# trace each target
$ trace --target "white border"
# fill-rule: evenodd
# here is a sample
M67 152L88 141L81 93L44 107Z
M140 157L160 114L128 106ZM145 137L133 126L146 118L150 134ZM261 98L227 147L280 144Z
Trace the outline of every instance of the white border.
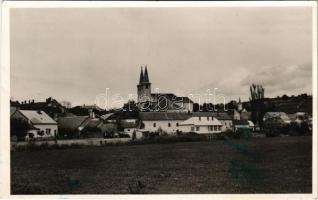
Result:
M317 198L317 174L317 150L317 97L317 2L313 1L282 1L278 2L273 1L247 2L195 2L145 2L121 1L123 2L113 1L106 2L98 1L75 1L69 2L57 1L43 1L39 2L33 1L11 1L3 3L2 7L1 30L1 57L0 82L0 171L0 197L15 199L24 199L28 198L41 199L45 198L54 199L68 198L69 199L77 198L84 199L134 199L138 198L147 199L191 199L195 198L204 199L291 199L312 199ZM245 195L239 194L227 195L223 194L215 195L125 195L10 195L10 141L9 132L9 120L10 80L10 57L9 12L10 8L84 8L107 7L298 7L300 6L312 7L313 12L312 16L313 32L313 106L313 167L312 176L313 174L312 194L265 194Z

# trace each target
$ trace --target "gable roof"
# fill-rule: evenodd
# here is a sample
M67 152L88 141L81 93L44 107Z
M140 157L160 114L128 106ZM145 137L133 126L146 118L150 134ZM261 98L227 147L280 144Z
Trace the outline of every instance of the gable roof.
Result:
M205 126L220 126L222 125L220 121L217 118L213 117L212 119L212 117L208 119L206 118L199 119L199 116L192 116L192 117L188 119L183 122L180 123L180 125L188 125Z
M182 101L184 103L193 103L193 101L188 97L184 97L186 96L182 97L176 96L175 94L171 93L152 93L151 96L155 98L163 98L163 97L171 101L179 101L177 102Z
M241 118L247 120L251 119L251 112L242 112L240 116Z
M290 121L290 119L286 113L284 112L268 112L266 113L265 113L264 117L265 119L272 118L281 118L282 120L286 122L286 121Z
M191 114L179 112L140 112L139 115L140 119L144 121L162 120L185 120L191 117Z
M195 116L208 117L212 117L212 116L218 119L219 120L232 120L232 118L225 112L195 112L191 115Z
M55 121L48 115L43 111L25 110L20 110L16 111L19 112L25 117L29 120L30 120L32 124L57 124L57 122Z
M87 116L73 116L71 117L59 117L58 120L58 127L64 129L76 129L81 126L85 126L84 121L86 124L89 117Z

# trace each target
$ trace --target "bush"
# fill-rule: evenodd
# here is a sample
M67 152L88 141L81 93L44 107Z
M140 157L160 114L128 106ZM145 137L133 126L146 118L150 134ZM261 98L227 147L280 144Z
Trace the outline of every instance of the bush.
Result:
M283 133L284 122L279 118L269 118L271 119L267 119L263 124L263 130L267 137L274 137L278 136Z
M243 128L239 128L234 134L234 138L238 139L241 138L249 138L250 136L250 134L251 130L249 129L244 128L243 130Z

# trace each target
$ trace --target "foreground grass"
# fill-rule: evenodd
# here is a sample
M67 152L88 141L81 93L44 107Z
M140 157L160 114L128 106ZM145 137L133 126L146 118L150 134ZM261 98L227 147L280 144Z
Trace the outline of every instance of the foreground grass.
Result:
M11 152L11 186L12 194L81 194L160 193L164 194L177 193L311 193L311 165L312 137L285 137L283 138L266 138L203 142L193 142L162 144L134 145L94 147L79 149L70 149Z

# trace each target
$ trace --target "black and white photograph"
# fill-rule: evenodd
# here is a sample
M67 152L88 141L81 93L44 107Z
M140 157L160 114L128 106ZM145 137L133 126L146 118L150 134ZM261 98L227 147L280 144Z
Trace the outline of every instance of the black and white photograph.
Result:
M224 6L203 3L199 6L190 3L180 4L153 2L145 5L125 3L109 6L65 7L55 6L20 6L7 7L8 47L5 52L8 56L8 74L7 111L8 131L0 134L6 134L10 141L8 146L10 195L58 195L179 194L311 194L317 189L313 186L315 165L316 112L315 108L317 75L315 40L316 28L313 20L316 15L316 2L308 2L295 6L269 4L265 6L229 3Z

